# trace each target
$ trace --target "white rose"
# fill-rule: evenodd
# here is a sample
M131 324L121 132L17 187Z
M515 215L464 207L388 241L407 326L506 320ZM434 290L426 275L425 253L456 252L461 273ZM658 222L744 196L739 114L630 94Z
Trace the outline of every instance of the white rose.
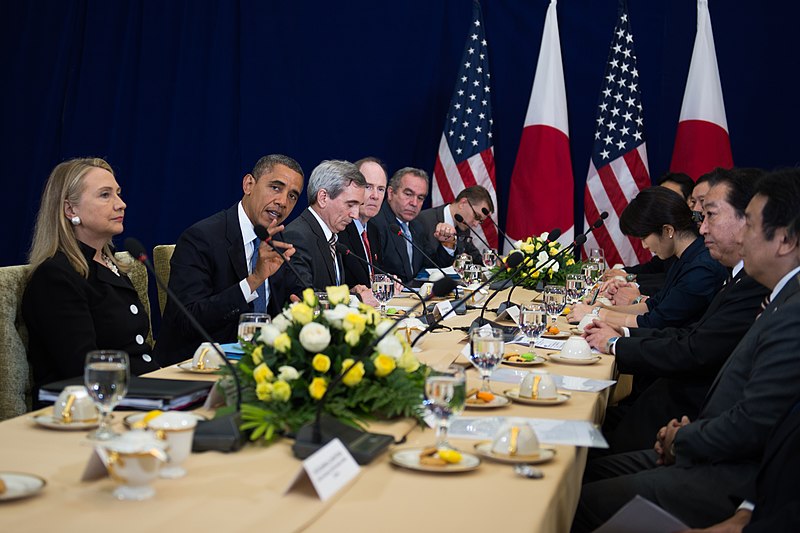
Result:
M539 237L541 241L546 241L549 235L549 232L543 232Z
M338 329L342 329L342 320L352 311L349 306L342 304L338 304L332 309L323 311L323 315L328 322L334 327Z
M559 270L559 264L556 260L556 262L554 262L551 268L551 269L553 273L557 273Z
M290 324L290 320L286 318L283 314L280 314L273 318L271 323L279 332L283 332L287 329Z
M522 245L524 244L522 240L517 240L513 242L513 247L518 250L521 249Z
M376 327L376 336L379 337L385 333L391 328L395 321L389 320L381 320Z
M301 344L307 351L315 353L320 352L326 348L330 344L331 336L329 330L324 326L316 322L312 322L305 325L301 330L299 336L299 340Z
M541 251L537 256L537 262L536 266L537 268L541 266L550 259L549 254L545 251Z
M375 349L378 353L385 354L390 356L397 360L402 356L404 349L399 339L393 335L388 335L378 343Z
M292 366L281 366L277 369L279 370L278 380L282 380L288 382L298 379L300 376L299 372Z
M261 327L261 333L259 339L259 341L269 346L274 346L275 338L283 331L277 327L273 324L268 324Z

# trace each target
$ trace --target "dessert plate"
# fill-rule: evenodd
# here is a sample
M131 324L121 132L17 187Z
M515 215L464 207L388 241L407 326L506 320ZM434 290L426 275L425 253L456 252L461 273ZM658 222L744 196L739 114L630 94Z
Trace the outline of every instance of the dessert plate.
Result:
M453 464L448 464L441 466L425 465L420 462L420 455L424 448L407 448L399 450L393 452L390 457L391 462L398 466L412 470L435 473L457 473L471 471L477 469L480 465L481 461L478 457L472 454L462 452L462 458L461 462Z
M538 464L545 463L552 460L556 454L555 450L548 448L540 448L539 453L535 455L516 455L514 456L502 454L497 454L492 451L492 444L489 440L484 442L476 443L474 447L477 454L483 457L499 462L509 464Z

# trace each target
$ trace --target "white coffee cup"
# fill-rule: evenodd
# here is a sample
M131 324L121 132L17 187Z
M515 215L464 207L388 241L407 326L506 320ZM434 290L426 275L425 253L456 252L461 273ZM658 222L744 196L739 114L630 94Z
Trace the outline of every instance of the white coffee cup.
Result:
M427 298L431 295L433 287L433 283L429 282L424 282L426 283L423 283L419 290L419 295L423 298Z
M186 471L181 464L190 456L194 431L197 424L197 417L190 414L173 411L168 411L148 421L148 428L155 431L157 437L165 441L169 447L169 459L166 465L161 468L160 474L161 478L179 478L186 475Z
M581 359L591 359L592 357L591 348L588 343L583 337L576 336L572 336L566 340L561 350L559 355L564 358Z
M471 305L477 305L485 299L488 294L488 291L484 289L477 289L481 284L474 284L463 288L464 294L465 296L468 295L467 303Z
M66 386L62 391L54 404L53 413L53 419L58 420L66 424L75 423L83 423L96 422L98 419L98 410L96 404L89 395L85 386L80 385Z
M195 351L192 362L192 367L199 370L214 370L218 369L224 364L219 354L214 348L215 345L221 352L223 347L218 343L212 344L208 342L203 342Z
M512 418L505 424L501 428L493 440L491 450L495 455L514 456L534 456L540 454L540 447L538 439L534 431L526 421Z
M413 343L420 334L426 329L426 325L420 320L416 318L406 318L398 322L396 331L404 336L406 340L409 344ZM421 346L424 341L422 341L416 346Z
M143 500L151 498L156 492L150 484L157 478L160 468L168 459L166 452L167 443L158 439L152 432L143 430L133 430L101 444L106 451L106 465L109 473L113 479L121 484L112 493L116 498L124 500Z
M555 382L552 377L547 371L541 370L534 370L525 375L521 382L519 392L520 397L542 400L552 400L558 398Z

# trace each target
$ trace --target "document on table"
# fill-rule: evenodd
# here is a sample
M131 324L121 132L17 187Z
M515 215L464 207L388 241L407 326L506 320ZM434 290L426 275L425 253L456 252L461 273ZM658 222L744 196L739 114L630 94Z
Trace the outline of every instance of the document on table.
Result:
M606 522L595 531L595 533L637 533L643 531L651 533L674 533L686 530L688 527L675 517L655 504L642 497L637 495Z
M557 388L567 390L585 392L599 392L607 388L616 383L616 380L606 380L586 378L574 376L566 376L550 373L556 384ZM530 371L526 370L507 368L503 367L495 370L492 374L491 381L496 382L519 384L524 377Z
M530 425L534 430L540 442L548 444L561 444L585 447L608 448L608 444L600 431L592 424L587 421L575 420L559 420L515 417L514 419ZM507 420L507 417L454 417L451 422L447 437L478 440L492 440Z

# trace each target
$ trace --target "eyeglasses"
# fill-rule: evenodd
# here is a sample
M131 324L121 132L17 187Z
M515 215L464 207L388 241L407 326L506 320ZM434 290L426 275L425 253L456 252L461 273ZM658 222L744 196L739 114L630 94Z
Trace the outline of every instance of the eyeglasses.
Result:
M475 219L478 224L482 224L485 220L487 218L480 214L476 211L474 206L468 200L468 203L473 213Z

